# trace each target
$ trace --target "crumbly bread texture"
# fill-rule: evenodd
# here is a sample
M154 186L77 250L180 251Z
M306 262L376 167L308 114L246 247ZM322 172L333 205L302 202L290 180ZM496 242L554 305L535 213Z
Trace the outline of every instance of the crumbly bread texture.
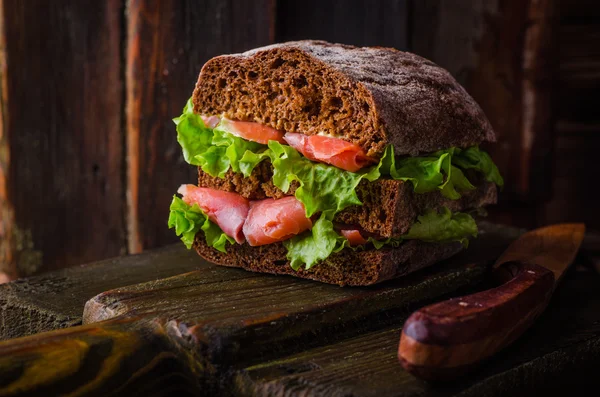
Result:
M364 205L360 206L351 206L336 214L334 221L351 225L358 225L366 231L384 237L397 237L407 232L419 214L423 214L427 209L445 206L454 211L463 211L476 208L495 203L497 198L497 190L495 184L479 180L476 184L477 189L469 192L464 192L459 200L451 200L443 197L439 191L422 194L415 193L412 184L390 179L380 179L374 182L362 181L357 188L357 195ZM231 171L226 174L224 179L213 177L199 169L198 186L205 187L237 193L250 200L263 199L269 197L280 198L286 195L271 182L272 167L269 161L262 161L253 171L250 177L246 178ZM297 185L293 185L287 195L293 194Z
M379 157L388 143L394 146L396 155L414 155L452 147L465 147L496 140L491 125L479 106L457 81L444 69L422 57L390 48L370 47L363 48L320 41L298 41L278 44L255 49L241 54L225 55L210 59L202 69L193 95L194 111L199 114L214 115L222 114L231 119L257 122L287 132L303 133L307 135L323 133L344 139L360 146L370 156Z
M429 243L413 240L405 242L396 248L385 248L378 250L353 251L346 249L329 257L309 270L300 269L296 271L291 268L286 257L286 250L282 243L278 243L256 247L252 247L246 244L240 245L236 244L227 246L227 253L220 252L207 245L203 236L200 232L196 237L194 246L199 255L216 264L233 267L240 267L253 272L280 274L287 274L299 277L342 286L366 286L402 276L450 257L462 250L462 245L458 243L449 243L443 244Z

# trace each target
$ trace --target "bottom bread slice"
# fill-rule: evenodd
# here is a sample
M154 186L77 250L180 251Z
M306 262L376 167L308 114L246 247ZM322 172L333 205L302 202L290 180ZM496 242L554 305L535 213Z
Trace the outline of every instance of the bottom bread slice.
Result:
M416 240L410 240L403 243L398 248L388 248L357 251L347 249L332 255L324 261L307 270L303 269L296 271L291 268L286 257L287 251L281 242L257 247L252 247L246 244L240 245L236 244L227 246L227 253L220 252L206 244L203 233L196 235L194 246L199 255L208 260L219 265L234 267L239 267L255 272L277 274L285 274L332 284L355 286L363 286L375 284L387 280L399 277L430 265L447 258L461 251L463 247L461 243L428 243Z

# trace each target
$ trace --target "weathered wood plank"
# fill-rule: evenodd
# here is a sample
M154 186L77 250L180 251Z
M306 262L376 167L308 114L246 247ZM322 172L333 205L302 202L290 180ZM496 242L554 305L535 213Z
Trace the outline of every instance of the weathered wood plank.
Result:
M15 257L16 248L13 236L14 218L14 210L9 197L9 184L10 148L7 129L8 125L7 102L7 88L6 59L6 41L4 25L4 16L3 7L0 5L0 282L5 282L8 280L16 278L17 272Z
M548 200L552 187L552 170L555 136L554 126L556 119L554 110L557 98L554 83L558 75L558 47L559 19L558 0L538 0L529 2L522 54L522 76L520 84L522 91L522 121L517 145L513 144L514 149L520 148L519 178L514 181L519 195L527 201L543 202Z
M598 111L600 104L597 93L600 89L600 47L598 43L600 39L600 2L588 0L560 1L559 74L557 83L558 99L556 112L559 119L556 125L555 157L553 166L555 178L553 185L552 199L541 210L542 223L570 220L584 220L589 229L600 229L600 211L592 194L589 193L589 181L593 179L594 170L581 165L594 163L600 143L600 115Z
M198 271L163 280L121 288L101 294L86 305L86 322L110 317L108 321L0 343L0 394L24 395L65 392L120 395L147 385L146 391L166 396L174 383L184 392L212 395L282 395L305 392L309 395L406 395L446 395L459 392L469 395L527 387L519 376L530 373L536 386L557 377L558 371L579 371L597 364L600 331L596 317L600 306L600 275L587 271L564 299L560 288L555 296L559 301L541 321L551 316L550 325L542 325L541 336L536 334L498 357L474 377L443 389L433 388L397 372L401 368L395 359L400 327L412 306L481 276L482 267L464 266L473 260L496 257L521 231L486 224L480 239L460 258L396 281L369 288L341 288L288 277L261 275L213 265L201 266ZM563 285L571 285L574 272L566 277ZM15 390L14 382L22 382L23 389ZM39 376L25 376L27 368Z
M408 39L409 31L408 14L409 0L280 0L277 4L277 20L276 41L282 41L306 39L318 39L361 46L388 46L403 50L408 49Z
M561 123L557 126L559 134L556 141L555 176L553 191L553 199L544 206L542 215L546 223L563 222L567 220L575 220L584 221L591 230L600 230L600 208L597 204L598 200L590 192L590 181L596 178L596 173L592 166L591 170L588 164L593 164L597 160L600 143L600 126L596 129L587 129L581 125L572 126Z
M463 396L554 395L559 392L575 393L593 390L600 385L595 371L600 361L600 327L597 314L600 310L600 277L589 270L573 270L567 275L546 312L528 333L509 348L482 366L473 376L454 383L437 386L416 379L402 369L397 360L398 343L401 326L396 326L268 362L249 367L235 375L235 384L237 395L258 396L290 395L295 394L306 396L442 396L459 395Z
M3 174L10 151L10 166L5 184L10 207L3 205L3 210L14 208L14 225L3 225L4 233L11 233L13 252L8 258L15 262L21 277L37 271L53 269L118 255L124 252L124 191L121 177L123 162L123 132L121 128L122 87L120 55L123 1L82 2L75 0L58 0L41 2L1 1L4 41L2 99L3 137L9 141L2 144Z
M171 119L180 115L183 107L191 94L202 65L211 57L225 53L238 52L269 43L273 40L274 0L226 1L213 0L209 1L131 0L128 5L126 64L127 106L127 159L128 245L130 254L176 241L174 233L165 227L168 205L179 184L196 182L196 169L184 162Z
M202 351L209 363L216 368L233 363L260 361L273 355L311 345L365 331L372 327L379 327L395 318L398 312L405 312L406 307L448 293L481 279L485 266L442 268L412 276L377 288L343 288L289 277L263 276L207 283L204 274L194 272L153 283L123 288L101 294L88 302L84 314L84 323L90 323L133 314L161 318L186 339L193 340L196 349Z
M160 318L185 339L192 340L209 364L213 367L264 360L271 356L363 332L374 327L381 327L405 315L408 307L443 295L482 279L486 266L480 261L496 258L520 231L510 228L506 229L484 224L482 236L474 242L468 251L448 261L405 277L368 288L345 288L288 277L264 275L240 279L229 276L220 280L207 279L203 270L154 282L121 288L100 294L87 302L84 314L84 324L132 315ZM221 269L228 272L234 269Z
M178 244L137 255L112 259L86 265L65 269L26 279L21 279L8 284L0 285L0 340L19 337L81 324L84 303L96 294L106 290L137 283L155 280L191 271L200 268L210 271L217 265L209 266L194 253L187 250L182 245Z
M0 343L0 376L0 395L54 394L68 391L77 394L88 389L100 395L111 391L118 394L132 383L139 385L138 373L152 372L153 364L144 358L164 350L181 352L170 368L190 367L203 390L229 392L231 367L245 366L268 358L335 341L393 323L406 314L408 307L452 291L481 279L486 268L484 264L472 265L468 256L374 288L343 288L290 277L255 274L238 269L221 267L201 261L194 252L172 248L155 252L154 258L147 253L132 257L138 260L137 264L124 258L115 259L111 271L125 279L157 263L180 263L174 258L195 258L202 263L198 270L183 275L121 288L103 293L87 303L84 318L86 322L109 319L105 322ZM56 286L38 276L33 283L22 283L32 287L38 283L38 305L44 307L73 295L80 297L103 284L92 282L81 291L72 282L74 278L72 274L68 283L55 276ZM518 232L509 228L501 237L491 229L470 251L473 261L497 252ZM108 274L110 265L106 264L80 268L88 280L96 280L98 274ZM133 321L132 328L112 330L110 321ZM59 312L74 310L64 302L53 309ZM113 374L113 362L125 368L121 373ZM78 374L86 382L75 382L71 374ZM165 386L159 378L156 390L161 392ZM10 283L6 288L19 287L19 283ZM103 346L107 349L98 354L93 352ZM28 373L26 368L35 368L38 373ZM157 351L156 344L168 346ZM65 287L61 293L56 289L59 285ZM133 373L132 381L124 380ZM171 376L172 368L165 375ZM107 324L112 331L106 331Z
M185 351L178 350L170 341L160 324L147 324L134 318L89 326L72 328L0 343L0 396L38 396L42 397L63 395L76 396L170 396L174 395L193 396L211 394L201 387L195 373L197 369L194 362L189 359Z
M451 2L442 2L435 0L420 0L413 2L412 10L410 15L412 27L410 35L410 43L411 51L428 58L444 67L463 85L468 86L475 70L485 65L480 65L485 55L480 52L489 50L479 45L491 32L490 17L500 18L498 0L485 0L481 1L465 0L458 0ZM519 19L512 22L518 25Z

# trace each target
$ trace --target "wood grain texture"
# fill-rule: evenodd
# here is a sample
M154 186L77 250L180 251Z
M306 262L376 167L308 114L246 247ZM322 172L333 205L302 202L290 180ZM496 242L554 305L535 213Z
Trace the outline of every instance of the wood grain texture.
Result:
M8 279L12 279L17 276L17 272L15 256L16 250L14 238L14 210L9 197L9 187L10 145L8 139L7 85L8 81L6 66L6 39L4 27L4 18L3 7L0 6L0 278Z
M158 266L183 264L188 259L202 262L197 270L183 275L121 288L103 293L87 303L84 318L86 322L108 319L108 321L0 343L0 395L51 395L60 392L124 395L150 381L142 396L147 390L165 396L173 377L184 391L190 390L187 373L191 370L204 395L231 393L231 376L236 369L267 359L340 340L402 320L411 306L482 279L485 265L470 265L472 261L498 254L520 231L489 225L483 228L482 237L454 261L375 288L341 288L294 278L262 275L205 263L191 251L171 248L80 268L81 274L75 275L70 268L63 271L71 277L34 278L31 287L38 283L38 307L44 310L50 306L59 312L73 311L70 301L77 300L91 290L114 282L103 278L110 274L119 275L122 282L132 281L132 274L149 274ZM85 277L90 283L79 288L76 284ZM18 285L12 282L4 288Z
M493 359L470 377L451 384L438 385L425 383L406 372L398 363L396 354L401 327L396 326L289 356L251 366L235 375L235 386L237 395L250 396L272 396L301 395L309 397L324 396L351 396L355 397L378 396L498 396L557 395L556 393L582 393L599 387L600 383L595 373L600 360L600 327L596 317L600 307L600 276L589 270L578 271L573 269L568 274L553 298L548 309L525 335L513 345Z
M186 358L186 353L178 350L169 340L160 324L146 324L135 317L92 326L72 328L0 343L0 396L55 396L60 395L83 396L170 396L174 394L188 396L202 395L202 390L194 373L196 367Z
M277 5L277 21L276 38L277 42L306 39L317 39L360 46L383 46L406 50L408 46L409 28L408 17L409 0L329 0L325 1L313 0L278 0Z
M552 165L555 137L554 125L556 121L556 88L554 83L558 76L558 44L559 0L536 0L529 2L527 13L527 23L524 33L523 53L521 66L523 70L521 84L522 94L522 120L518 143L520 148L520 169L519 178L514 181L520 195L525 195L527 201L547 202L552 186Z
M417 395L448 395L461 391L468 395L484 395L505 392L516 393L554 382L560 372L568 374L573 382L582 382L584 371L598 364L600 348L597 314L600 308L599 275L587 271L569 290L566 300L560 288L555 296L560 301L542 319L553 316L540 333L494 360L473 377L451 387L440 389L424 384L401 370L395 354L401 324L410 308L410 296L440 293L439 283L462 285L470 275L452 270L450 262L433 273L423 272L398 284L389 283L373 288L341 288L284 277L273 277L220 267L201 266L196 272L160 281L122 288L103 294L91 302L86 314L94 312L112 320L0 343L0 390L21 381L24 387L12 395L32 395L34 389L50 395L60 392L88 390L93 395L135 395L136 390L143 388L139 395L167 395L174 383L180 392L204 395L289 395L303 393L308 396ZM496 257L521 231L487 224L478 243L468 252L476 258ZM376 312L376 307L367 308L364 301L383 308L378 317L364 315L365 311ZM32 368L40 375L23 377L24 371ZM433 283L415 282L433 277ZM568 286L573 279L567 275L564 285ZM120 258L114 265L124 264ZM116 365L122 370L113 372Z
M448 70L462 85L468 86L473 74L481 66L480 52L487 50L479 46L492 27L489 19L493 16L499 16L499 0L484 0L480 1L466 0L458 0L451 2L442 2L435 0L419 0L413 2L410 18L412 26L410 38L410 50L432 60Z
M558 285L565 272L573 262L584 240L586 228L584 224L568 223L563 223L546 226L529 231L525 233L508 247L497 260L494 267L497 268L506 262L522 262L528 264L534 264L542 267L552 272L554 276L555 283L554 288ZM507 279L514 275L510 272Z
M85 319L112 318L108 321L12 340L0 343L0 395L28 396L65 394L80 395L167 395L176 391L205 395L230 392L229 374L230 368L287 352L341 338L394 321L394 310L403 312L413 302L448 292L481 278L485 269L481 266L447 265L436 272L421 275L381 290L347 289L285 277L273 277L205 264L199 270L180 276L118 289L104 293L87 304ZM380 308L368 307L368 302ZM199 259L192 251L186 252Z
M167 324L168 333L180 336L199 354L205 370L217 372L230 365L247 365L287 353L349 337L405 318L410 307L456 290L481 279L486 268L485 260L495 259L520 232L516 230L483 223L481 237L472 242L469 250L445 262L405 277L373 287L345 288L294 278L251 273L232 268L200 269L194 272L149 283L145 283L104 292L87 302L84 312L84 323L88 324L132 315L156 318Z
M121 20L123 2L119 0L87 3L74 0L60 0L49 2L2 1L5 63L3 74L7 76L2 100L5 138L9 138L10 166L7 176L10 204L14 209L14 224L11 228L15 250L14 258L20 275L82 263L120 254L125 248L122 170L123 138L121 126L122 88L120 61ZM6 144L2 149L6 159Z
M589 181L595 179L595 170L588 165L595 163L600 145L600 125L562 122L557 125L556 155L554 167L555 171L555 178L553 186L552 200L540 209L540 218L545 222L562 222L570 220L584 222L591 230L600 230L600 207L594 194L590 194Z
M112 259L86 265L69 268L25 279L20 279L11 283L0 286L0 340L20 337L81 324L84 305L86 301L102 291L133 284L155 280L191 271L201 267L210 269L214 267L207 267L199 257L186 249L183 245L178 244L137 255Z
M486 266L464 263L441 266L385 284L378 288L345 288L289 277L262 275L231 268L217 268L211 272L204 269L162 280L104 292L86 303L83 319L86 324L132 315L158 318L168 324L169 332L178 334L201 353L206 367L215 369L227 365L261 361L278 354L345 337L394 321L399 313L404 313L409 306L448 293L481 279Z
M165 227L167 208L180 183L193 183L196 179L196 168L185 163L176 139L175 127L171 119L180 115L186 101L190 97L202 65L211 57L225 53L238 52L270 43L273 39L274 11L274 0L228 1L212 0L208 1L132 0L128 4L126 67L127 101L126 107L127 139L127 170L128 242L129 252L134 253L176 241L174 233Z
M558 96L556 134L552 199L540 211L541 222L546 223L570 221L585 221L589 229L600 230L600 207L596 206L597 201L593 194L589 194L589 181L594 178L594 170L585 166L595 161L600 143L600 115L597 110L600 104L597 93L600 88L600 49L598 42L600 35L600 2L587 0L560 1L559 72L557 84Z

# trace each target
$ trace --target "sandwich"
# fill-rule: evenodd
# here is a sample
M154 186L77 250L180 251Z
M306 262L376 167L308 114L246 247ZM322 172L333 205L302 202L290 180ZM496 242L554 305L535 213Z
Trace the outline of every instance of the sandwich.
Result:
M171 204L168 223L189 249L193 248L204 258L219 265L239 267L256 272L291 275L339 285L364 286L395 278L441 261L461 251L478 232L475 217L497 200L497 190L504 182L490 156L478 145L496 140L491 126L480 107L446 70L419 56L389 48L363 48L320 41L298 41L272 45L237 54L214 57L203 66L194 90L181 115L174 120L185 161L198 168L198 184L181 185Z

